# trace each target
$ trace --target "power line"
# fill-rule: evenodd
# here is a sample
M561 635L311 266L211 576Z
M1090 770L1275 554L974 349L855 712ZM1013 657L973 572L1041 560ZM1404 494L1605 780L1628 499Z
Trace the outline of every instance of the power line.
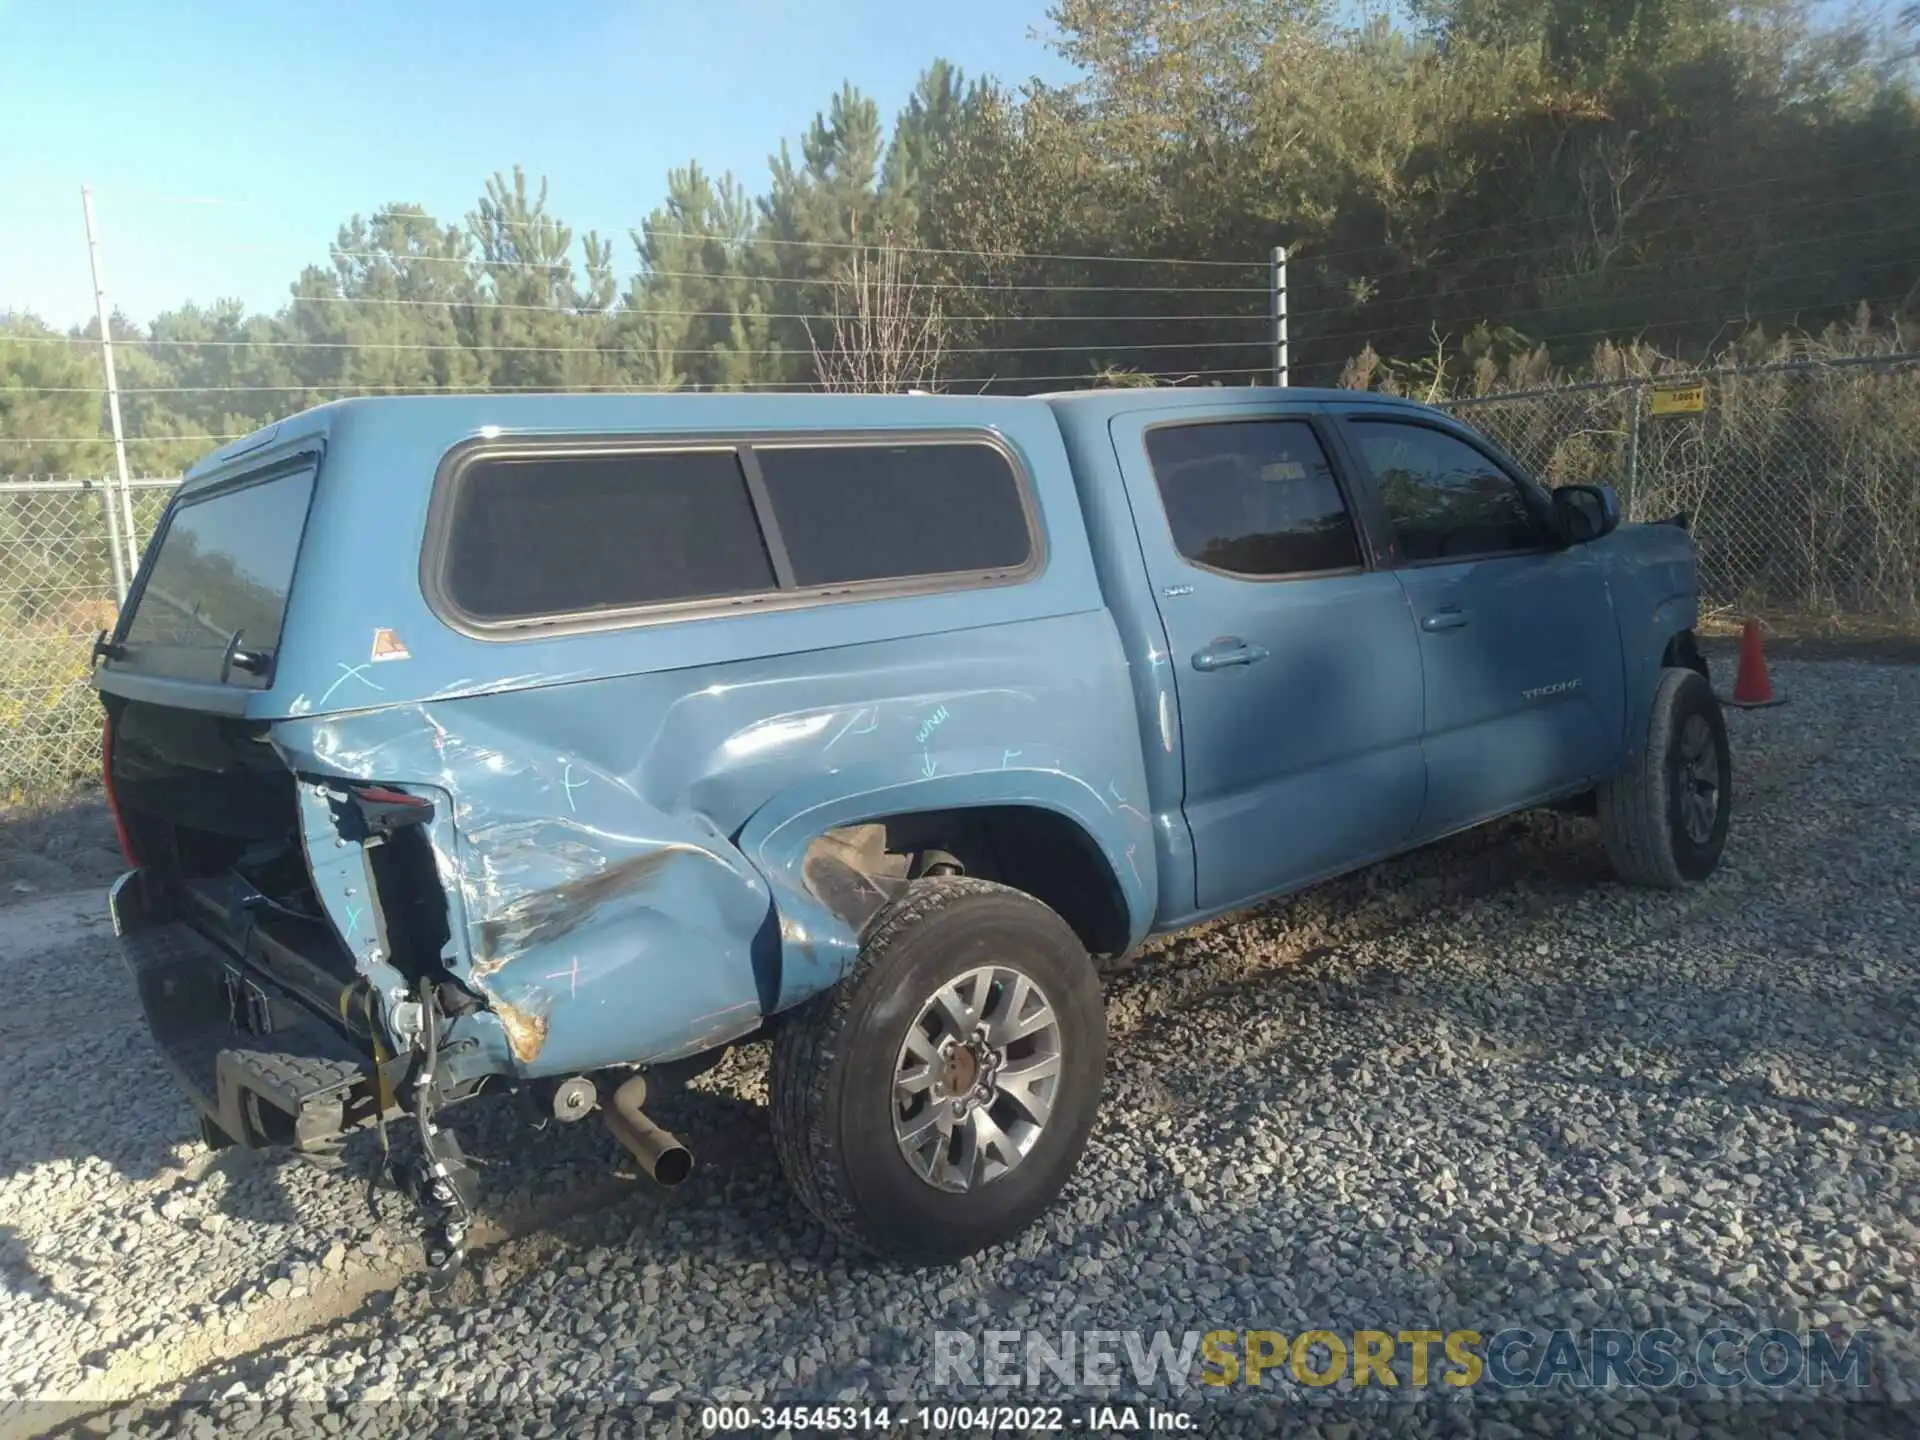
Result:
M136 203L214 207L250 207L256 204L253 200L208 196L177 195L152 191L124 190L116 188L110 194L115 201L131 200Z
M1565 238L1540 245L1491 254L1460 257L1460 262L1486 265L1494 262L1552 255L1565 249ZM1653 230L1637 233L1621 243L1639 245L1671 235L1697 233L1703 228L1692 222L1683 222ZM1910 195L1911 187L1899 187L1857 198L1870 199ZM1779 209L1759 212L1745 218L1750 221L1772 220L1794 205ZM1637 262L1653 265L1676 263L1692 257L1684 255L1668 260ZM1726 231L1735 232L1743 222L1737 216L1726 223ZM1813 235L1798 243L1819 243L1835 237ZM1304 259L1310 263L1315 258L1309 252ZM1710 233L1713 227L1709 225L1705 228Z
M1224 341L1211 340L1141 344L1092 344L1016 347L957 347L941 351L944 356L1103 352L1122 356L1145 351L1245 348L1267 348L1268 340ZM276 385L251 385L241 384L120 387L122 396L214 393L300 393L329 387L321 383ZM489 385L480 387L461 385L407 387L410 393L510 393L522 391L544 393L554 390L550 385ZM104 385L49 387L43 386L18 387L20 392L42 395L67 394L104 395ZM815 352L791 347L752 351L755 356L810 356ZM625 384L568 386L569 391L625 391L633 388ZM649 353L672 358L712 356L715 352L709 349ZM830 349L822 355L843 355L857 352Z
M1512 278L1506 280L1448 290L1443 298L1448 299L1463 295L1508 289L1518 284L1535 284L1592 278L1602 278L1645 269L1678 268L1690 262L1697 263L1715 257L1691 254L1663 259L1629 263L1594 271ZM1814 244L1831 244L1920 229L1920 221L1910 221L1868 230L1835 235L1815 235L1775 244L1746 256L1750 261L1767 254ZM1291 319L1303 320L1325 315L1348 313L1361 307L1357 305L1342 305L1313 310L1291 312ZM1566 302L1570 308L1581 303L1610 303L1610 296L1592 302ZM1421 298L1416 293L1388 303L1403 303ZM1664 291L1660 293L1686 293Z
M1073 285L916 281L920 289L963 292L1162 293L1266 294L1265 286L1213 286ZM404 252L356 249L330 251L330 257L384 260L397 269L415 265L452 265L474 270L575 270L572 260L545 262L411 254ZM758 275L720 276L702 272L640 270L633 272L634 279L665 278L815 286L840 283L829 277ZM1811 205L1856 204L1875 199L1907 196L1912 187L1903 186L1846 196L1840 203L1828 196L1805 197L1753 213L1749 220L1769 219ZM1550 217L1530 217L1415 239L1423 246L1450 239L1513 229L1523 224L1543 225L1581 217L1585 212L1573 211ZM1301 263L1319 265L1343 257L1405 250L1406 246L1385 240L1375 245L1318 253L1303 245L1292 252ZM1550 254L1564 248L1563 240L1470 258L1480 263ZM1752 181L1740 185L1673 194L1648 203L1653 205L1703 197L1768 182ZM1266 262L1161 261L1138 257L1108 257L1140 263L1194 264L1256 269ZM1634 244L1697 228L1691 221L1634 234ZM737 247L751 246L760 240L739 241L689 232L668 232L681 238L718 240ZM1023 252L1003 252L1023 258L1067 260L1087 257L1028 255ZM884 248L847 242L794 242L790 244L840 244L848 248ZM207 248L258 252L266 247L231 245ZM513 307L499 301L496 308L555 309L539 305ZM487 302L446 302L436 300L409 302L420 304ZM927 252L990 255L995 252ZM339 302L334 297L295 297Z
M1722 332L1729 325L1749 324L1755 321L1851 304L1851 299L1752 311L1712 322L1685 319L1647 322L1631 330L1620 326L1606 326L1582 331L1564 332L1553 337L1554 342L1595 337L1626 337L1621 343L1631 343L1650 330L1671 329L1713 323ZM1350 356L1339 359L1311 360L1297 364L1296 368L1316 371L1343 368ZM1330 336L1312 337L1317 340L1350 339L1375 333L1370 331L1352 331Z
M1655 301L1683 295L1716 292L1743 287L1764 288L1836 275L1856 274L1920 263L1906 258L1855 266L1838 266L1788 275L1747 275L1725 281L1612 294L1602 293L1586 298L1561 301L1529 307L1502 307L1477 319L1497 324L1515 316L1542 315L1643 301ZM1501 286L1482 286L1458 290L1429 298L1436 309L1459 295ZM1356 307L1332 307L1294 315L1295 320L1326 315L1351 314ZM1400 329L1417 321L1385 322L1377 328ZM1392 303L1417 305L1423 297L1412 294ZM1308 337L1319 341L1334 337L1326 335Z
M827 389L823 384L806 382L748 382L722 390L652 389L634 386L610 387L551 387L538 393L566 394L583 392L681 396L722 394L755 391L818 393ZM1086 382L1100 378L1095 374L1075 373L1032 376L1019 374L945 378L933 382L943 387L1054 383L1072 381ZM1128 372L1151 379L1168 380L1233 375L1265 375L1269 366L1197 369L1190 371ZM365 396L448 393L444 388L374 388L311 386L302 388L331 393L337 399ZM226 435L164 435L127 437L127 443L222 443L243 438L252 431ZM107 436L17 437L0 437L0 445L81 445L109 443ZM493 392L484 388L459 392L481 398Z
M1267 294L1265 286L1223 286L1209 285L1175 286L1126 284L1087 285L997 282L911 281L908 287L921 290L1004 293L1031 291L1072 293ZM385 261L397 269L420 264L456 265L475 270L512 269L549 270L573 268L569 262L489 261L471 257L433 256L381 250L337 250L330 250L330 259L369 259ZM833 277L797 276L743 272L735 274L660 270L647 267L632 272L634 281L653 279L699 280L754 285L835 286L846 282ZM476 303L466 302L423 301L417 303Z
M797 312L764 312L741 309L717 310L672 310L620 307L598 309L491 300L481 295L466 299L418 299L383 297L294 295L292 303L419 308L439 306L468 308L482 312L522 312L548 314L581 319L614 319L626 317L745 319L838 321L864 318L858 315ZM1163 293L1196 293L1269 294L1267 288L1230 290L1192 287ZM1034 317L958 315L948 317L957 320L991 320L1030 319ZM1110 293L1109 287L1057 287L1064 290ZM1129 317L1081 316L1067 318L1139 318ZM1211 314L1180 318L1216 318ZM1112 287L1112 291L1122 291L1130 287Z
M550 305L507 302L477 296L471 299L425 299L367 296L362 297L301 295L293 297L293 303L418 308L469 306L477 310L551 314L568 318L603 319L642 314L667 318L692 319L720 319L747 318L745 312L708 310L637 311L618 308L598 311ZM1005 285L956 282L932 285L923 288L995 292L1029 291L1075 293L1096 293L1267 294L1266 287L1188 287ZM1049 316L986 315L954 317L974 323L1043 323L1073 320L1122 322L1263 319L1264 315L1190 314L1109 316L1101 315ZM1777 250L1831 243L1920 228L1920 222L1910 222L1831 236L1816 235L1779 243L1770 248ZM794 277L724 277L695 272L651 272L683 278L736 281L744 286L759 283L828 284L832 281ZM136 339L123 342L133 344L283 345L304 344L319 347L328 342L250 341L172 341ZM1680 256L1669 259L1635 262L1592 273L1614 274L1681 264L1698 256ZM857 318L834 314L811 315L801 312L763 312L762 318L787 321L817 319L825 323ZM1557 243L1477 258L1480 263L1550 253L1561 248ZM1327 315L1347 314L1360 306L1339 305L1292 312L1292 320L1303 321ZM3 338L24 343L98 343L90 337L36 337L14 336ZM1507 289L1512 282L1502 281L1450 290L1447 297ZM1636 237L1640 242L1693 227L1682 225ZM1905 187L1875 193L1879 195L1906 195ZM403 257L411 261L437 261L444 257ZM765 353L812 353L798 350L773 351ZM1016 351L1023 347L994 347ZM375 255L383 252L351 252ZM1067 347L1028 347L1034 349Z
M545 346L435 343L427 342L334 341L117 337L114 343L146 347L176 347L448 352L499 354L527 353L620 355L630 353L624 346ZM1267 323L1266 315L1208 314L1181 313L1161 315L996 315L957 317L969 323L1019 324L1074 323L1086 325L1124 323L1217 322L1222 321ZM0 344L37 344L98 345L98 338L90 335L0 336ZM854 320L859 316L769 316L765 318L817 319L823 321ZM735 318L730 312L683 312L715 318ZM1108 342L1107 348L1147 348ZM568 316L555 310L556 318L589 318Z
M625 346L536 346L414 342L116 337L116 343L153 347L342 349L429 352L581 354L626 354ZM541 313L565 319L614 320L627 316L690 319L747 319L741 312L704 310L579 312L556 307L487 301L417 300L383 297L295 297L300 302L412 308L471 304L475 309ZM1541 314L1680 294L1709 293L1746 284L1777 284L1858 270L1886 268L1907 262L1891 261L1857 267L1834 267L1785 276L1748 276L1724 282L1599 297L1501 311L1502 316ZM1228 313L1178 313L1158 315L985 315L953 317L966 323L995 324L1267 321L1268 316ZM951 350L952 354L1032 353L1106 349L1127 350L1227 347L1252 347L1264 341L1207 341L1134 344L1103 342L1082 345L973 347ZM1778 250L1920 229L1919 221L1832 236L1815 236L1780 243ZM95 345L98 337L0 335L0 343ZM857 315L761 312L760 319L837 322L859 319ZM1360 305L1342 305L1290 312L1295 322L1354 312ZM1495 282L1448 291L1436 301L1509 288L1513 282ZM1636 262L1600 272L1609 275L1668 266L1696 256L1671 260ZM772 355L811 355L811 348L775 347L755 352ZM675 357L712 353L689 349L670 352ZM1417 303L1418 294L1395 298L1391 303ZM1574 279L1578 275L1540 279Z
M1838 266L1793 275L1759 278L1747 277L1721 282L1601 296L1589 299L1538 306L1503 309L1494 315L1482 316L1481 320L1496 323L1518 316L1554 314L1569 310L1591 309L1599 306L1663 300L1678 296L1705 293L1710 294L1742 287L1762 288L1844 274L1853 275L1916 264L1912 259L1902 258L1860 266ZM1309 336L1315 343L1387 331L1407 329L1419 321L1408 321L1395 324L1385 323L1361 330ZM1829 308L1833 305L1851 303L1859 296L1843 300L1809 303L1798 308ZM1552 337L1556 341L1569 337L1561 333ZM1342 313L1338 311L1322 311L1317 314Z

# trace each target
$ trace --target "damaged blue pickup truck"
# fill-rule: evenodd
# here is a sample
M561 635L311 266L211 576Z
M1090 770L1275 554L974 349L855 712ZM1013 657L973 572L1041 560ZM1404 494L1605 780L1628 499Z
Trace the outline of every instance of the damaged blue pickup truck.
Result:
M1623 879L1673 887L1709 876L1725 841L1731 780L1724 724L1695 644L1695 555L1684 522L1626 526L1605 487L1544 488L1472 430L1417 404L1345 391L1103 390L1044 397L483 395L346 400L274 424L196 465L162 519L116 627L94 645L108 789L132 869L113 886L112 915L156 1041L199 1111L209 1145L286 1146L338 1167L349 1132L378 1126L385 1175L419 1203L434 1273L459 1264L477 1187L450 1123L472 1095L513 1089L561 1121L598 1114L659 1182L678 1182L690 1152L645 1113L648 1080L770 1036L772 1141L796 1191L816 1218L886 1255L949 1261L1020 1232L1067 1183L1096 1116L1106 1048L1096 957L1529 806L1586 807Z

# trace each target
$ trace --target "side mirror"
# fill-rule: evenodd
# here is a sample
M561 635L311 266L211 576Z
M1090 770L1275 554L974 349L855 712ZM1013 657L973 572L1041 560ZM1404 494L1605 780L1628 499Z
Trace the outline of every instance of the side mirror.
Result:
M1616 494L1610 486L1575 484L1561 487L1553 492L1554 509L1568 543L1583 543L1599 539L1617 528L1622 518Z

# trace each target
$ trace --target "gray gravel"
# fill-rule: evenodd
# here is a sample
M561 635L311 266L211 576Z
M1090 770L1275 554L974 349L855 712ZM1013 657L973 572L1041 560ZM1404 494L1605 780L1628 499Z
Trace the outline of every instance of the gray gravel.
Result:
M1731 715L1738 798L1727 862L1712 884L1676 896L1629 890L1609 880L1591 821L1542 815L1507 822L1161 946L1110 977L1112 1049L1104 1114L1078 1178L1047 1221L1016 1243L943 1272L890 1271L823 1238L785 1191L766 1140L763 1048L741 1050L663 1111L702 1161L694 1181L667 1195L616 1177L616 1152L597 1123L527 1137L508 1104L462 1119L471 1147L497 1160L485 1177L496 1241L477 1258L455 1304L437 1308L417 1286L418 1245L400 1205L375 1225L358 1181L188 1143L192 1123L148 1043L94 896L35 899L6 910L0 942L7 991L0 1176L0 1399L222 1399L224 1423L261 1414L261 1400L672 1401L692 1434L700 1401L931 1401L934 1330L1500 1329L1502 1325L1848 1328L1871 1331L1882 1394L1920 1402L1915 1260L1920 1253L1920 724L1920 667L1776 663L1785 708ZM1328 1403L1321 1434L1366 1411L1271 1375L1264 1390L1159 1392L1224 1429L1270 1425L1277 1395ZM1714 1430L1711 1400L1674 1395L1644 1414L1589 1413L1597 1429ZM1841 1407L1802 1407L1797 1418L1837 1429ZM1062 1401L1061 1386L973 1398Z

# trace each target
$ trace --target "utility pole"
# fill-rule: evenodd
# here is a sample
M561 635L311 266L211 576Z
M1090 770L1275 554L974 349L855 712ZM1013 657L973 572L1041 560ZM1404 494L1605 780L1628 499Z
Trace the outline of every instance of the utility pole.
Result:
M1273 359L1274 385L1281 387L1289 386L1289 348L1287 294L1287 249L1283 246L1275 246L1271 253L1270 285L1273 334Z
M98 240L92 209L90 187L82 185L82 198L103 360L120 493L120 536L114 536L110 525L109 544L115 546L114 567L116 585L124 602L128 583L139 565L130 495L130 480L110 326L110 311L102 280ZM124 544L124 561L119 550L119 544Z

